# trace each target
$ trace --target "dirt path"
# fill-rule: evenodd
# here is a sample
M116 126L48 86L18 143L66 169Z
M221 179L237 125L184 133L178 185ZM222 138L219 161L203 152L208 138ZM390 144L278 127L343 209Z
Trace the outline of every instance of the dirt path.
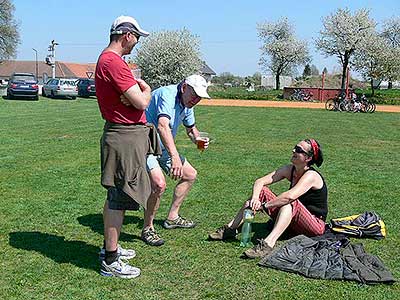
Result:
M297 102L275 101L249 100L242 100L220 99L213 99L209 100L203 99L198 105L213 106L232 106L255 107L272 107L295 108L302 108L321 109L325 109L325 103L317 102L319 103L309 102ZM377 105L376 111L383 112L393 112L400 113L400 106L390 105Z

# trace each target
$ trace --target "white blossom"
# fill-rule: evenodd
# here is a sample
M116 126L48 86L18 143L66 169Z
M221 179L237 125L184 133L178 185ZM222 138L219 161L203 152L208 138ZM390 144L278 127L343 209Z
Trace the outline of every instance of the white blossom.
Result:
M20 43L19 27L17 23L14 18L14 12L15 8L11 0L0 0L0 59L8 59L15 56L18 44Z
M315 41L318 49L326 56L336 56L342 64L342 88L344 90L346 74L346 70L352 56L356 50L361 48L366 39L374 32L375 22L369 16L369 11L365 9L361 9L357 11L352 15L349 9L338 9L337 11L328 16L323 19L323 30L320 31L320 35Z
M194 36L186 29L174 31L162 31L153 33L143 40L143 42L138 50L135 59L135 63L142 69L142 78L153 88L157 88L161 86L178 83L188 76L199 72L203 61L200 58L199 41L198 37Z
M267 22L257 25L258 35L261 40L262 40L263 44L261 48L262 52L260 60L260 65L266 70L270 70L276 77L276 89L279 89L279 76L283 74L287 74L292 72L292 69L299 65L307 63L309 60L309 54L307 44L305 41L301 41L296 38L293 28L286 18L278 20L276 23L271 22Z
M391 45L394 47L400 47L400 18L398 17L393 17L389 19L384 21L382 35L385 38L390 41Z
M363 76L367 80L371 80L371 89L373 90L372 80L375 79L380 81L385 79L392 80L399 77L400 69L400 48L391 46L390 42L379 35L376 35L367 40L364 47L355 53L353 61L354 66Z

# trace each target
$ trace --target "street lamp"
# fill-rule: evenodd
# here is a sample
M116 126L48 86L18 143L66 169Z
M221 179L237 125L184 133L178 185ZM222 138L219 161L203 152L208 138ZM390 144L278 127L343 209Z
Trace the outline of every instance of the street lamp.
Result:
M34 48L31 49L35 51L35 58L36 66L35 64L36 74L36 80L40 80L38 78L38 65L37 50Z

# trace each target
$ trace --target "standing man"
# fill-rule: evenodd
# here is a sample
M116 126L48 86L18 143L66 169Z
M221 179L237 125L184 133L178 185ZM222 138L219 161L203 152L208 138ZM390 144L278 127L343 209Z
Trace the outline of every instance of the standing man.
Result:
M103 210L104 232L104 245L100 253L101 265L100 273L104 276L113 276L123 278L133 278L140 275L140 269L130 265L121 260L135 257L135 251L122 248L118 243L120 233L123 221L125 210L137 210L141 203L145 208L151 189L150 181L146 168L146 157L149 150L149 129L146 125L145 111L151 99L151 88L142 80L134 78L128 66L121 56L130 54L133 48L138 43L140 36L147 37L149 33L141 29L138 23L134 18L126 16L120 16L113 22L110 32L110 43L100 56L97 63L95 75L96 92L99 108L105 123L101 143L101 183L107 190L107 196ZM132 106L127 107L120 102L122 94Z
M162 225L167 229L180 228L193 228L195 223L180 216L179 210L185 198L189 192L197 176L197 170L180 154L179 154L174 141L178 128L181 123L186 127L186 133L193 143L197 143L199 136L199 132L196 127L193 107L203 98L210 98L207 92L208 85L205 79L199 75L191 75L177 85L172 85L159 88L153 91L150 105L146 110L146 115L148 122L153 123L158 130L161 141L162 156L158 157L150 154L147 159L147 168L149 172L152 186L152 192L148 200L144 215L144 225L141 236L142 240L150 245L157 246L164 244L164 240L160 238L154 229L153 222L156 213L159 207L161 197L166 187L166 183L165 178L161 169L169 176L178 182L174 190L172 202L167 218ZM208 137L205 146L208 147Z

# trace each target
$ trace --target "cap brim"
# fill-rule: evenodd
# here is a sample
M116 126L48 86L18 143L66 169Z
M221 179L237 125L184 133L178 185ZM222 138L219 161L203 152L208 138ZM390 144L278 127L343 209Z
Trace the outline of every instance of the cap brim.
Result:
M200 88L193 88L197 96L201 97L202 98L206 98L210 99L212 97L210 97L205 89L204 90Z
M145 31L140 29L140 30L137 31L137 33L141 36L145 37L149 36L149 32Z

